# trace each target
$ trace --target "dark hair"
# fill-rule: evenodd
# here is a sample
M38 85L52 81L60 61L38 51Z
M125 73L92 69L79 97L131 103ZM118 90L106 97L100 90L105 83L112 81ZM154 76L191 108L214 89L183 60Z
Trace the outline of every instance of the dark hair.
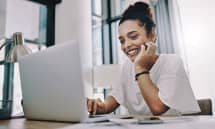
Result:
M122 15L122 17L119 23L119 25L123 23L124 21L129 20L138 20L141 24L139 25L145 25L145 27L147 34L150 34L151 33L153 28L155 27L155 23L154 23L151 11L151 9L148 4L147 4L143 2L137 2L133 5L130 5L124 12Z

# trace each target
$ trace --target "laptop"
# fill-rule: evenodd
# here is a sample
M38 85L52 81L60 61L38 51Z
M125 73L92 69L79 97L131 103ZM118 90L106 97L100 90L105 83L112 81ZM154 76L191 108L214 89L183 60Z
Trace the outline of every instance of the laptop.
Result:
M87 111L86 100L84 92L84 87L82 77L82 73L80 55L79 50L78 43L74 41L70 41L72 42L59 44L36 53L20 58L19 62L20 72L21 85L23 97L23 106L24 114L27 119L40 120L58 121L71 122L89 122L104 121L108 120L107 116L90 118Z

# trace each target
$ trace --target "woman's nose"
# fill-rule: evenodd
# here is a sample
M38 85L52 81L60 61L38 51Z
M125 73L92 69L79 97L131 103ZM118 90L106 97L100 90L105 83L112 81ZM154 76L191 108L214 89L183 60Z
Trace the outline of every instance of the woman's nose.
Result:
M132 42L130 41L125 41L124 46L124 48L127 48L131 46L132 44Z

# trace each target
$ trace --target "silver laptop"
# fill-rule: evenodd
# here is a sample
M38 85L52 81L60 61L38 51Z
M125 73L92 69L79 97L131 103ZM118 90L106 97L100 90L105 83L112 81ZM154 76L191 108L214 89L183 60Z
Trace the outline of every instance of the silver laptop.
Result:
M90 118L87 112L86 101L82 77L80 57L78 43L71 41L72 42L60 44L49 48L44 50L24 57L19 60L20 73L21 79L21 83L23 98L23 108L26 119L46 120L57 121L80 122L87 122L102 121L107 120L107 117L102 117Z

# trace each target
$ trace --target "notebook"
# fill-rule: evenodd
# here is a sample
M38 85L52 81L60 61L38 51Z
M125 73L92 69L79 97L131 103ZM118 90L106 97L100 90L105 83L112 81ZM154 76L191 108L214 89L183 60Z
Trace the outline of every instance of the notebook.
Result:
M20 73L21 85L23 97L23 108L26 119L43 120L55 121L76 122L89 122L104 121L108 120L108 116L90 118L87 111L86 100L84 92L84 88L82 76L82 71L80 57L79 47L78 43L74 41L53 46L41 51L24 57L19 60Z

